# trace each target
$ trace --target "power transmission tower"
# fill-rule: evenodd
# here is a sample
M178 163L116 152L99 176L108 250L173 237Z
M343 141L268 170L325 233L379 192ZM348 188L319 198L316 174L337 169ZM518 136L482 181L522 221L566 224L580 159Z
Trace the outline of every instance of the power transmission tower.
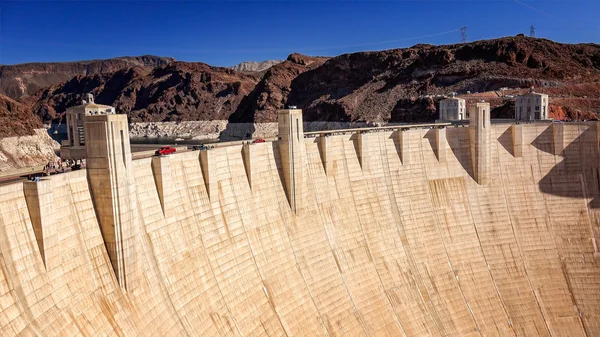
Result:
M467 28L468 27L464 26L460 28L461 38L461 43L466 43L467 41Z
M533 25L531 25L530 30L530 35L529 33L530 37L536 38L534 37L536 37L535 30L535 26Z

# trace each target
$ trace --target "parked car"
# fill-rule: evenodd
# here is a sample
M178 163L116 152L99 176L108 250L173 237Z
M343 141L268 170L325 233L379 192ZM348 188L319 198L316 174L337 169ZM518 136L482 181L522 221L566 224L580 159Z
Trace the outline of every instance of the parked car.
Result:
M207 146L203 144L198 144L200 145L195 145L191 148L195 151L198 150L208 150L208 147Z
M168 146L164 146L155 151L155 155L157 156L162 155L168 155L176 152L176 148L175 148Z
M266 141L263 139L256 139L251 143L263 143Z

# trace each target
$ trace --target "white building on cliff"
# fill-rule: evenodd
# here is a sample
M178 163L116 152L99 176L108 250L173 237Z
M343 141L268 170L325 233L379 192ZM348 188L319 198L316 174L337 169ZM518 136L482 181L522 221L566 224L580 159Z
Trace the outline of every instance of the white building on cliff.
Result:
M439 120L449 121L452 120L463 120L468 119L466 108L466 102L464 99L456 97L455 93L452 93L450 97L445 99L441 100L439 104Z
M115 114L116 112L114 107L95 103L94 98L92 94L87 94L87 100L83 100L81 105L68 108L66 112L67 130L68 140L62 142L61 151L61 158L67 159L79 159L86 158L84 125L84 116L88 115L111 114Z
M517 97L515 103L515 119L518 120L528 121L535 120L543 120L548 119L548 107L549 99L547 94L536 93L532 86L529 93Z

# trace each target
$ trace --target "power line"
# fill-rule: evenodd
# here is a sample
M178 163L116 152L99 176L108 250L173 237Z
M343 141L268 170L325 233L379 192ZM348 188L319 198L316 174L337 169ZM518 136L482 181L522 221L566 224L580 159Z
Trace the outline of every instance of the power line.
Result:
M529 36L535 38L536 36L535 31L535 27L536 26L532 25L530 27L530 32Z
M460 28L461 38L460 42L462 43L466 43L467 41L467 28L468 27L464 26Z

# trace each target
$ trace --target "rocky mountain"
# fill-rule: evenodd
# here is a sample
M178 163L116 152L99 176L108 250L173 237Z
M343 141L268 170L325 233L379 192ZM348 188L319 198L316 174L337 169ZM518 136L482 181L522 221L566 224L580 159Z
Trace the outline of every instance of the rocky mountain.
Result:
M253 62L251 61L247 62L243 62L232 67L231 68L236 71L249 72L261 72L266 70L273 66L282 62L281 60L268 60L260 62Z
M31 135L34 133L34 129L43 127L40 119L35 116L27 105L18 102L4 95L0 94L0 138Z
M258 123L273 122L277 120L276 110L286 106L290 95L292 82L302 74L315 69L323 65L329 59L324 57L311 57L295 53L290 55L285 61L274 66L268 69L262 77L260 81L249 95L243 99L229 120L233 122L254 122Z
M537 87L538 91L550 93L555 107L551 109L566 116L588 116L598 112L600 102L590 100L600 98L600 46L593 44L564 44L542 39L517 36L462 44L437 46L429 45L417 45L409 48L347 54L331 58L316 57L294 54L262 73L243 72L225 68L212 67L202 63L171 62L151 68L139 66L91 75L79 75L65 82L41 90L31 97L21 100L46 122L58 119L68 106L78 103L83 94L90 92L96 95L97 102L116 106L119 111L128 113L132 122L228 119L233 122L276 122L276 110L287 105L295 105L303 109L306 121L337 121L412 122L431 121L435 119L438 96L453 91L460 93L489 91L495 97L494 92L504 87L517 88ZM504 104L502 99L493 100L494 107ZM508 114L511 108L503 108L498 114Z
M79 75L64 83L51 86L24 100L44 122L51 122L61 118L68 107L79 104L84 93L93 93L96 102L115 106L119 112L128 114L131 122L141 122L226 119L235 111L242 99L252 91L259 80L256 76L246 74L226 68L212 67L203 63L172 62L152 69L137 67L119 70L112 73L83 76Z
M122 57L105 60L96 60L73 62L45 63L31 63L12 65L0 65L0 93L4 94L12 98L18 98L30 95L42 88L61 83L69 80L75 76L82 76L112 73L119 70L138 66L152 68L170 63L175 60L171 58L146 55L145 56L129 57Z

